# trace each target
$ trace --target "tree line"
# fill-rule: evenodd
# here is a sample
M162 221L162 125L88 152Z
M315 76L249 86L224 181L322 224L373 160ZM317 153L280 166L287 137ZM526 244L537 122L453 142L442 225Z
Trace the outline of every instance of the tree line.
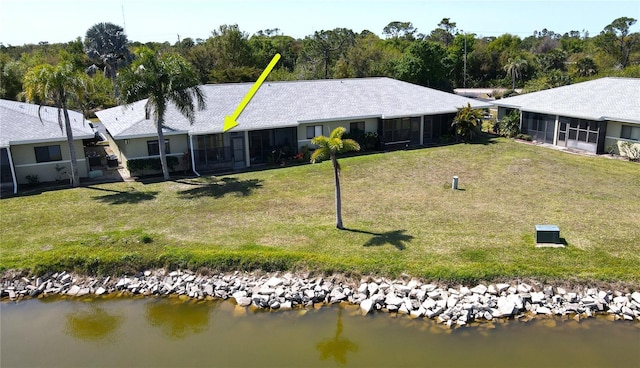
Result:
M421 33L409 22L391 22L382 29L382 38L368 30L357 33L347 28L317 31L301 39L285 35L278 29L266 29L250 35L235 25L221 25L206 39L183 38L174 43L142 43L128 40L122 27L109 23L99 23L88 29L84 37L67 43L51 44L45 42L20 46L0 45L0 99L25 100L23 82L28 70L42 64L67 64L90 78L92 88L85 93L83 104L88 111L117 105L119 93L115 79L119 69L132 63L137 50L144 47L160 54L177 54L193 66L200 84L255 81L276 52L282 55L281 60L269 76L269 80L289 80L386 76L446 91L466 87L523 89L527 92L550 88L604 76L640 77L640 33L629 30L637 21L633 18L623 17L614 20L597 35L591 36L587 32L573 31L561 34L545 29L523 38L507 33L497 37L483 37L462 31L450 18L445 18L429 33Z

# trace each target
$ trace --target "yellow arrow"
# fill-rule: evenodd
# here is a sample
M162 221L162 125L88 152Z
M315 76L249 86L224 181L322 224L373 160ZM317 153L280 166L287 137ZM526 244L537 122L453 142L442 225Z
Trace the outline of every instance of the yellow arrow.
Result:
M244 97L232 115L225 116L223 128L223 133L233 128L238 125L237 119L244 109L248 104L253 97L276 64L282 55L276 54L268 65Z

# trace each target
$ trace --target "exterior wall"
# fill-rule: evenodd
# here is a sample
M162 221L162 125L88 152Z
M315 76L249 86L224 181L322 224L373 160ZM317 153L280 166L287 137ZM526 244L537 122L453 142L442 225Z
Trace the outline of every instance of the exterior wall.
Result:
M622 143L627 142L633 143L636 148L640 150L640 141L637 141L629 139L621 138L622 129L622 125L635 125L630 123L624 123L613 121L609 121L607 125L606 135L604 144L604 148L606 152L613 153L620 155L625 156L625 153L620 150ZM640 124L634 124L636 125L640 127Z
M10 146L15 169L17 184L28 184L27 175L37 175L39 182L48 182L60 180L68 180L68 176L64 173L65 169L57 170L56 168L65 167L68 173L71 168L70 162L69 149L66 141L53 142ZM37 163L35 155L35 147L53 146L51 145L59 145L62 157L62 161L56 161ZM82 140L75 140L74 145L78 166L78 171L81 178L88 176L88 164L84 154L84 149Z
M311 147L311 139L307 139L306 130L308 126L315 126L322 125L322 135L328 136L334 129L341 126L347 129L348 133L350 128L350 123L365 122L365 132L378 132L378 118L370 118L368 119L360 119L340 121L317 123L310 123L300 124L297 128L298 146L298 150L301 150L304 146Z
M157 140L157 137L149 137L126 139L114 139L108 135L109 146L113 152L118 158L119 164L126 168L128 160L153 158L158 156L150 156L148 150L147 141ZM178 158L179 164L176 170L183 170L182 158L185 152L189 151L189 143L187 134L182 134L178 135L165 135L164 138L169 141L170 153L166 157L173 156ZM157 173L157 172L149 170L145 170L144 175Z

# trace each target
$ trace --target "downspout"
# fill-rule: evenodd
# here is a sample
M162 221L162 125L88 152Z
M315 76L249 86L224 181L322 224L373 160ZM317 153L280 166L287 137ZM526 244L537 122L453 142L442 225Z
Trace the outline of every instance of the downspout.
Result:
M14 164L12 158L10 147L11 146L7 146L7 153L11 171L12 177L13 186L14 190L13 189L13 194L17 194L17 188L18 190Z
M248 131L245 131L244 134L244 138L245 158L245 165L246 167L250 167L250 153L249 140L249 136Z
M557 139L558 135L559 125L559 115L556 115L555 118L554 130L553 145L556 146L558 141Z
M192 139L193 137L190 133L189 135L189 142L191 159L192 169L196 176L200 177L201 175L196 171L195 160L193 145L193 141Z
M420 137L419 141L421 146L425 145L424 144L424 115L421 115L420 120Z

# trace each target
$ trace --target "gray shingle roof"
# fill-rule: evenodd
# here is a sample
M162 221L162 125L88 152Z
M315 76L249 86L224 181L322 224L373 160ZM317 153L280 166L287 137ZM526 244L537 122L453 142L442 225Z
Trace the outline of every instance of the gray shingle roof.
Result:
M472 107L481 108L490 107L491 104L389 78L362 78L358 79L345 79L275 82L264 83L237 120L239 124L234 130L256 130L296 126L301 123L357 119L367 117L394 118L392 117L427 115L455 112L469 103ZM232 83L202 86L207 106L204 111L197 111L193 126L172 106L167 110L165 135L174 132L189 132L193 134L206 134L221 133L225 116L232 114L253 83ZM152 119L145 119L144 107L146 99L127 106L110 108L97 113L101 121L114 138L122 139L156 134Z
M60 129L58 121L57 108L49 106L43 106L40 111L42 119L42 122L38 116L39 105L6 100L0 100L0 147L6 147L12 145L32 143L47 142L66 141L66 131ZM69 110L69 115L71 123L74 139L86 139L91 138L95 135L92 129L81 113Z
M525 111L542 113L595 120L610 120L626 122L640 123L640 78L620 78L608 77L599 79L521 95L494 101L497 106L517 108Z

